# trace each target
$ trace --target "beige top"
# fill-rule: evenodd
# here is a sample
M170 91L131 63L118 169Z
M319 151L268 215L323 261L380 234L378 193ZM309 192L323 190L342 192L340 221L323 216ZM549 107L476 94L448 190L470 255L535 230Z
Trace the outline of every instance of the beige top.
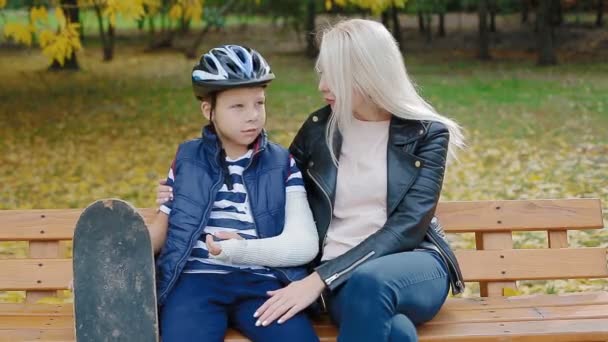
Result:
M339 161L333 217L328 231L323 249L322 261L333 259L343 254L383 227L387 219L387 149L390 120L382 121L362 121L354 119L348 130L342 131L343 141Z

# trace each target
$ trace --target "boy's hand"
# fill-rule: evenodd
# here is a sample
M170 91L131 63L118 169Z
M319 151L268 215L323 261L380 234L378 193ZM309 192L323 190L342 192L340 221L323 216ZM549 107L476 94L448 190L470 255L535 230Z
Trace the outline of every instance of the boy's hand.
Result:
M158 183L156 203L160 205L173 199L173 196L172 187L166 185L166 179L161 179Z
M206 239L206 243L209 253L215 256L219 255L222 251L221 247L216 241L215 242L213 236L221 240L228 240L233 239L242 240L242 237L236 233L230 232L217 232L215 235L207 234Z

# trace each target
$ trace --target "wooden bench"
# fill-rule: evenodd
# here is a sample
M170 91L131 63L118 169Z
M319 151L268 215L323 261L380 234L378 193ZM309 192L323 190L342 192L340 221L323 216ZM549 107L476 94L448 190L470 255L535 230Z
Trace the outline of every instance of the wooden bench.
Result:
M603 222L600 201L595 199L574 199L568 200L449 202L441 202L437 213L448 233L475 233L477 250L458 250L457 255L467 281L480 283L482 298L450 298L435 319L419 328L422 341L608 341L608 292L594 292L565 295L547 295L504 297L504 288L516 288L516 280L588 278L607 278L606 248L568 248L568 230L603 228ZM68 210L0 210L0 241L28 241L29 254L27 258L0 260L0 290L26 290L25 304L0 304L0 341L74 341L72 304L41 304L36 302L41 298L55 295L58 290L65 289L72 276L72 260L62 255L61 241L70 240L80 209ZM513 249L513 233L522 231L547 231L548 248L530 249ZM325 318L315 324L323 341L335 341L336 331ZM234 342L247 340L231 331L226 339ZM142 214L149 220L154 214L153 209L141 209Z

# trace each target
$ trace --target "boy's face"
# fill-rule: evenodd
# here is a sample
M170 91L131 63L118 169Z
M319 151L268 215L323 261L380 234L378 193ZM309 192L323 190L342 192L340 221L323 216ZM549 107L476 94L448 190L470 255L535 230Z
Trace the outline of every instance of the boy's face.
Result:
M208 102L202 101L201 106L203 113L207 119L211 118L225 148L233 147L246 147L255 141L263 128L265 123L266 114L265 109L265 91L263 87L246 87L244 88L236 88L223 91L217 95L215 108L211 114L211 106Z

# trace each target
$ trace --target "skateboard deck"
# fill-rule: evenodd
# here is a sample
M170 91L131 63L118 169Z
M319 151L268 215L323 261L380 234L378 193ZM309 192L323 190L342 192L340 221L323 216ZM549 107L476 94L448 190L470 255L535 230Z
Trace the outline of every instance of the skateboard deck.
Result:
M83 211L77 223L74 235L73 244L74 302L76 341L81 342L123 341L134 342L155 342L159 341L155 281L154 259L149 233L143 219L129 203L115 199L95 201Z

